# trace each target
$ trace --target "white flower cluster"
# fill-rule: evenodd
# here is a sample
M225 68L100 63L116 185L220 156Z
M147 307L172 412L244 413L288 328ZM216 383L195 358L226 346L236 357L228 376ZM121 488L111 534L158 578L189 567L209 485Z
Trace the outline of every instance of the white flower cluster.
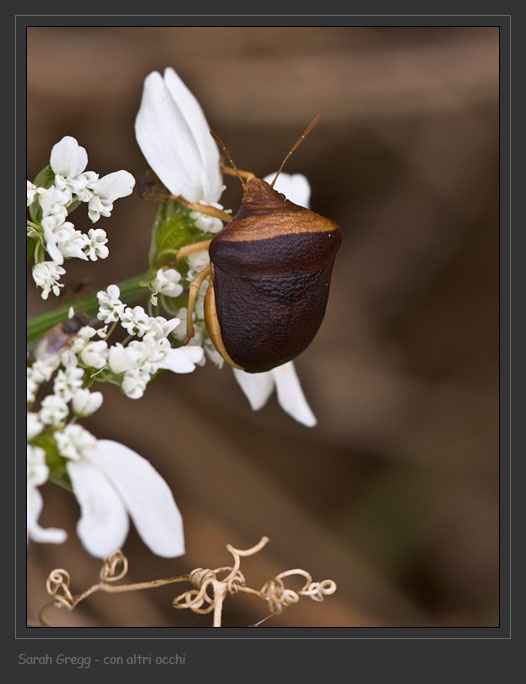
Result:
M43 448L31 443L45 430L52 431L60 455L69 460L80 460L88 456L98 442L90 433L79 425L66 423L70 418L70 403L74 415L81 417L89 415L98 409L102 403L102 393L82 389L84 370L78 366L76 356L68 353L63 362L59 353L35 361L33 365L27 369L27 403L32 403L41 384L50 380L57 369L53 385L53 393L48 395L42 400L39 412L27 412L27 533L35 541L41 542L62 543L67 535L63 530L42 528L37 524L43 502L37 487L45 483L49 475L49 470L45 460L45 452Z
M153 293L151 296L151 303L156 306L158 302L157 294L161 294L170 297L178 297L184 289L180 283L181 275L177 270L171 268L167 269L162 269L162 268L157 271L156 277L151 281L150 288Z
M98 440L84 428L71 420L88 416L100 408L103 400L102 394L83 387L88 372L108 372L129 398L140 398L152 376L162 368L178 373L190 373L203 356L203 350L196 345L172 350L168 336L180 320L148 316L141 307L127 308L120 300L119 287L111 284L106 291L98 292L99 306L98 318L107 324L119 322L135 339L126 344L116 343L109 347L107 325L99 331L86 324L66 348L38 359L27 370L27 399L29 404L34 403L40 384L53 380L53 391L43 398L38 411L27 413L28 534L33 540L59 543L65 540L65 531L55 529L44 529L37 524L42 507L42 498L37 488L48 480L49 473L44 450L38 443L40 435L45 431L53 437L58 453L65 461L66 469L81 508L81 516L77 531L87 550L95 556L104 557L122 546L127 534L129 513L146 544L158 555L169 557L180 555L185 551L181 517L166 483L145 459L121 444L106 440Z
M67 257L94 261L108 257L107 236L103 229L91 229L86 233L76 229L72 222L67 220L69 211L80 202L88 203L88 216L94 224L101 216L110 217L115 199L130 195L136 182L131 174L123 169L100 178L96 172L85 171L88 160L87 152L72 136L66 136L51 149L50 165L54 175L54 182L49 188L39 187L27 180L27 207L33 206L36 202L41 212L38 224L28 222L28 236L39 240L52 260L37 262L33 268L33 278L37 286L42 288L42 298L46 300L50 292L58 296L62 285L57 281L65 272L62 265Z
M142 397L146 387L152 376L162 369L170 370L176 373L187 373L195 370L195 364L202 361L203 351L200 346L193 345L172 349L168 336L180 323L179 317L168 320L160 316L156 317L149 316L141 306L128 307L121 301L119 288L115 285L110 285L106 291L100 291L97 295L99 303L98 319L107 324L119 321L130 335L140 339L131 340L126 346L118 343L108 347L106 342L90 342L81 350L81 358L86 364L98 369L107 368L118 379L121 389L129 398L136 399Z

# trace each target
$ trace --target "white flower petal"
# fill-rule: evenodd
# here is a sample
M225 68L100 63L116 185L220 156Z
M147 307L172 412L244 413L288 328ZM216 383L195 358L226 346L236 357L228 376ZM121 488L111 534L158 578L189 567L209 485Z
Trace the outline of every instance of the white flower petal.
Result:
M315 426L317 422L305 398L297 375L292 361L270 371L276 383L278 401L282 408L296 420L301 423L309 427Z
M41 513L43 502L40 492L35 487L27 486L27 533L29 538L36 542L43 543L63 543L67 537L66 531L56 528L43 528L38 525L37 521Z
M53 146L50 158L50 163L52 168L55 173L66 177L71 176L76 176L84 171L87 165L88 159L87 153L85 149L79 145L76 139L70 136L65 136L63 139Z
M146 459L122 444L109 440L99 440L96 451L89 456L91 462L101 469L110 480L122 498L139 534L147 546L157 555L165 557L174 557L184 554L184 536L181 516L168 485Z
M89 342L80 353L80 356L83 362L88 366L98 369L103 368L106 364L108 356L107 343L103 340L99 340L94 342Z
M72 407L75 414L84 417L89 416L99 409L103 401L103 397L102 393L97 391L91 392L87 389L79 389L73 393L72 402Z
M288 174L282 172L276 181L273 189L285 195L287 199L296 204L309 209L309 204L311 192L310 184L305 176L301 174ZM276 173L267 175L264 179L266 182L271 183Z
M76 462L67 462L67 468L75 494L81 509L81 517L77 526L77 533L88 552L97 557L104 558L122 547L125 541L129 527L128 517L122 502L112 485L98 467L84 459Z
M44 426L39 417L36 413L28 412L27 415L27 439L31 440L41 432Z
M137 363L139 355L133 348L128 347L124 347L119 343L117 343L109 348L108 365L113 372L119 374L127 371L133 368Z
M203 172L201 159L197 145L180 110L167 90L159 72L153 72L145 80L142 100L135 124L135 131L138 144L149 165L171 193L184 196L188 201L198 201L201 197L203 190L201 179Z
M62 253L57 246L57 245L53 238L49 236L46 236L45 247L46 250L54 263L58 265L62 265L64 261L64 257Z
M124 170L120 170L106 175L97 181L93 189L94 193L101 196L108 201L112 202L119 198L127 196L131 194L135 184L135 180L132 174Z
M191 373L195 368L195 364L202 360L204 353L202 348L198 346L186 346L175 349L170 349L165 351L164 358L158 364L160 368L166 369L176 373Z
M120 295L120 290L118 286L114 284L107 286L107 294L110 299L115 300L119 299Z
M200 105L195 97L173 69L169 66L164 73L164 82L174 101L178 106L195 139L201 159L204 173L202 178L203 186L203 194L201 198L208 203L217 202L221 195L223 186L223 182L219 167L220 156L217 146L210 133L210 128Z
M235 378L248 399L253 410L258 410L262 408L267 401L274 387L274 382L272 372L254 373L248 373L239 369L233 368Z

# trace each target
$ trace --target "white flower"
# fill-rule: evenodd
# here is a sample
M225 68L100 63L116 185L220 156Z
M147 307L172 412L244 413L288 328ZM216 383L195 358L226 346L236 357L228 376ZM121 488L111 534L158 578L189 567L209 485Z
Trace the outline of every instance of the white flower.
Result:
M195 368L195 364L201 360L203 356L203 350L198 346L187 346L174 349L170 346L170 341L166 338L155 339L152 335L141 341L132 341L129 346L138 352L138 364L141 369L151 375L161 369L166 369L176 373L187 373L192 372Z
M73 412L80 417L87 417L99 409L103 401L103 396L101 392L91 392L87 389L79 389L73 393L72 404Z
M224 359L217 351L214 345L208 336L203 318L204 314L203 307L204 297L199 295L195 303L193 319L194 333L193 337L189 341L189 346L194 345L202 346L207 358L211 360L220 370L224 364ZM174 336L181 341L186 337L187 322L186 324L187 309L184 307L178 311L178 319L181 319L179 323L173 332ZM206 360L204 355L200 360L197 361L198 365L204 365Z
M152 338L158 340L164 337L168 337L171 332L180 324L180 318L174 318L167 320L160 316L149 319L151 327L149 331L145 336L145 338Z
M163 78L158 72L153 72L145 79L142 99L135 123L136 138L142 152L151 168L172 194L181 196L192 202L202 201L208 204L213 204L219 200L223 187L222 178L219 167L219 152L210 132L210 128L199 104L195 98L172 68L166 68Z
M33 486L39 486L45 483L48 479L49 471L45 459L45 452L41 447L35 446L27 445L27 484Z
M99 305L99 310L97 314L97 318L107 324L112 323L118 320L124 312L125 306L119 298L120 296L120 291L117 285L109 285L106 291L99 291L97 294Z
M222 229L224 224L220 219L197 212L192 211L190 214L191 218L194 220L196 227L204 232L211 233L217 233ZM224 206L219 203L215 202L213 203L208 203L212 206L221 210L224 210ZM206 204L204 201L199 203Z
M78 535L88 552L97 557L104 558L123 546L128 533L128 514L132 519L138 532L145 544L156 554L163 557L175 557L184 554L184 536L181 516L168 486L147 460L122 444L108 440L98 440L96 447L79 460L68 462L67 468L81 511L81 515L77 528Z
M66 531L56 528L43 528L39 526L37 522L41 512L43 504L42 498L40 493L36 487L27 485L27 534L29 538L36 542L43 543L54 543L56 544L63 543L67 537Z
M150 317L141 306L137 306L132 309L131 307L126 307L123 314L121 316L121 325L127 330L129 334L140 336L142 336L151 329Z
M107 362L108 354L107 343L103 340L99 340L94 342L89 342L80 353L80 358L87 366L98 369L103 368Z
M101 216L109 217L113 208L113 203L116 199L130 195L135 184L135 179L130 173L124 170L120 170L106 175L98 180L93 187L93 194L89 201L88 210L88 215L92 222L97 222Z
M127 371L125 373L122 381L121 388L128 398L133 399L138 399L142 397L150 378L150 373L144 371L139 368L134 367Z
M199 346L187 346L174 349L166 345L163 356L158 363L158 368L169 370L175 373L189 373L195 370L195 364L199 363L203 357L203 349Z
M28 180L27 181L27 206L29 207L34 202L36 193L37 186Z
M65 273L65 269L58 265L52 261L44 261L33 266L32 272L32 276L37 286L43 289L41 296L45 301L48 297L51 290L57 297L60 292L60 288L64 285L58 282L60 276Z
M178 283L181 279L181 275L176 269L162 269L162 268L157 271L156 277L152 281L150 286L153 292L151 299L153 304L157 304L157 294L162 294L171 297L177 297L182 293L183 287Z
M39 204L42 210L43 218L55 218L58 222L63 222L67 215L67 206L72 200L71 192L66 188L59 189L55 184L48 188L38 187L36 191L37 193Z
M106 244L108 241L106 232L102 229L90 229L88 232L89 240L86 245L87 249L86 255L93 261L95 261L99 258L104 259L109 255L109 250Z
M66 244L74 238L76 232L72 223L65 220L66 215L54 214L43 218L41 222L44 234L46 250L55 263L61 265L64 260L63 250L59 248L59 243Z
M97 334L97 330L90 326L83 326L76 334L69 348L66 352L63 352L61 360L64 366L68 363L75 366L77 360L75 355L82 351L88 343L91 338ZM67 351L71 352L73 353L66 357Z
M48 395L43 399L39 415L40 418L44 423L57 426L61 424L68 414L68 409L67 404L62 397L55 395Z
M93 189L99 178L98 174L91 171L81 173L76 179L70 181L69 184L72 192L76 195L78 200L82 202L89 202L93 195Z
M133 350L136 354L136 367L152 376L159 368L158 362L163 358L164 351L161 345L164 341L169 347L169 341L163 338L156 340L154 336L149 336L140 341L136 339L129 343L129 348Z
M311 191L309 183L306 177L301 174L288 174L282 172L278 177L274 186L275 190L285 195L287 199L296 204L309 209L309 204ZM275 177L275 173L268 175L263 179L270 184Z
M41 512L43 503L42 498L37 488L47 480L49 472L45 460L45 453L42 448L28 445L27 450L27 536L37 542L62 543L66 538L66 533L62 530L54 528L45 529L39 526L37 522Z
M78 230L73 229L65 239L60 239L57 244L59 250L63 257L68 258L78 258L84 260L88 259L84 251L85 247L89 244L89 239L85 234ZM49 253L49 248L47 244L47 248Z
M37 413L27 412L27 440L30 440L37 436L42 430L44 426L39 417Z
M38 389L38 385L35 380L31 372L31 368L27 368L27 397L26 401L28 404L32 403L35 399L36 393Z
M76 139L70 136L65 136L57 143L52 148L50 159L50 165L55 174L55 182L58 187L63 186L67 187L69 182L76 180L79 175L85 170L88 162L88 156L85 148L81 147Z
M309 427L315 426L317 421L305 399L301 386L292 361L266 372L260 373L247 373L238 369L233 369L235 377L249 401L253 410L259 410L267 401L274 388L276 388L279 405L297 421Z
M81 426L76 424L67 425L62 431L55 433L55 438L59 452L64 457L71 460L79 460L90 453L97 446L97 439Z
M129 398L136 399L141 398L152 375L161 369L169 370L176 373L188 373L194 371L196 363L200 362L203 356L203 349L198 346L189 346L173 349L166 337L156 337L154 333L150 333L141 341L136 340L129 343L128 347L124 348L120 345L114 345L110 350L110 366L115 373L124 373L121 385L122 390ZM173 319L165 324L169 326L173 324L173 320L178 321L178 319Z
M52 355L41 358L34 362L30 369L28 367L28 373L30 372L33 378L37 384L41 384L41 383L49 380L60 363L60 359L55 355Z
M123 373L136 367L141 354L131 346L125 347L120 343L116 343L109 348L108 357L108 364L110 369L117 374Z
M208 250L201 250L203 251L195 252L187 257L187 262L190 267L186 278L191 282L202 269L209 265L210 261ZM205 288L205 293L207 287L208 279L205 279L200 289Z
M34 362L32 366L27 368L27 401L30 402L34 400L37 391L40 384L49 380L60 363L60 356L57 354L52 354Z
M53 388L54 394L60 396L64 401L69 402L76 391L82 387L84 373L83 369L72 365L68 365L65 370L59 370L55 378Z

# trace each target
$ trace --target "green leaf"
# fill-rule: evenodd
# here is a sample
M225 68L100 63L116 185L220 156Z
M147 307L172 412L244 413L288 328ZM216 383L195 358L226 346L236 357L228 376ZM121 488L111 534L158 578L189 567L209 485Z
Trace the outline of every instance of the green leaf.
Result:
M37 187L41 187L48 188L54 184L55 174L49 164L42 169L42 170L38 172L33 182Z
M49 469L49 479L56 484L72 492L72 485L66 467L67 459L60 455L54 436L54 428L47 427L31 441L31 444L41 447L45 451L46 457L46 464Z
M50 472L49 479L55 484L71 492L73 491L72 485L65 464L62 468L54 470L53 472Z
M190 210L175 200L165 199L159 202L152 230L152 236L149 255L149 266L160 266L158 255L167 250L176 250L185 245L202 240L204 233L195 226L195 222L190 215ZM161 257L162 263L170 259Z
M55 174L49 164L42 169L42 170L38 172L33 182L37 187L49 188L54 184ZM40 223L42 216L42 210L38 201L36 199L29 208L29 213L33 222Z

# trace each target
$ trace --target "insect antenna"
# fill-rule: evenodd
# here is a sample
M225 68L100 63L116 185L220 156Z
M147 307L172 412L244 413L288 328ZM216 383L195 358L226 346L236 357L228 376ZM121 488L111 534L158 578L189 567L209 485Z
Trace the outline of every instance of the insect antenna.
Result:
M233 160L228 150L217 134L211 130L210 132L212 136L216 141L223 151L226 157L234 170L240 181L242 185L244 193L248 193L248 188Z
M287 154L275 176L270 185L272 189L277 179L284 167L286 163L292 154L299 146L305 138L312 130L316 126L320 119L320 115L317 115L310 123L307 127L304 132L299 138Z

